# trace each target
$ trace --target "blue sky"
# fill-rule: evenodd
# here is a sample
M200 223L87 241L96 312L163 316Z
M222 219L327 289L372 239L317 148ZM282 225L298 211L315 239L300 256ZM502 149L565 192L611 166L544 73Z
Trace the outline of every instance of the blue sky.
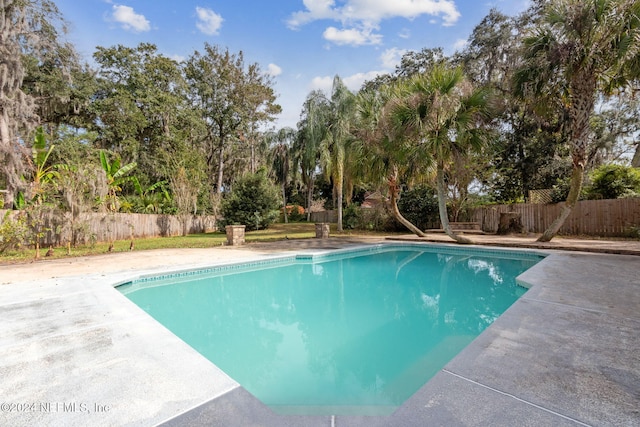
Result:
M462 47L472 31L493 6L509 16L526 10L529 0L237 0L54 0L70 25L69 39L89 62L96 46L108 47L120 44L133 47L142 42L154 43L162 54L178 60L185 59L196 50L202 51L205 42L229 48L231 52L243 51L246 63L258 63L264 72L273 74L279 104L284 108L275 126L296 126L306 95L313 89L329 90L334 75L339 75L352 90L358 90L362 83L378 74L393 71L401 56L406 51L440 47L449 55Z

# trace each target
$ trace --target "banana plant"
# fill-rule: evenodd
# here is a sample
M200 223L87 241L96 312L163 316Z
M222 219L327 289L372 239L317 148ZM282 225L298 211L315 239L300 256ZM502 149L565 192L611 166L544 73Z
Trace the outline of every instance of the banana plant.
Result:
M135 210L141 213L160 213L162 202L170 202L170 196L165 187L168 181L164 180L155 183L144 189L135 175L131 180L133 182L134 188L137 194L137 198L139 202L139 207Z
M110 162L106 151L102 150L100 152L100 159L102 168L106 175L108 189L105 201L107 209L111 212L117 212L119 207L118 193L122 191L122 185L126 182L132 180L132 177L126 175L130 172L138 165L135 161L121 166L120 158L116 156L111 162Z
M44 215L46 204L47 187L54 184L58 174L56 167L58 166L48 164L49 158L55 147L53 144L47 148L47 143L45 133L42 127L37 127L32 148L32 156L30 160L31 169L33 170L31 186L31 200L26 203L18 197L19 204L23 206L27 213L27 221L35 248L35 258L40 259L40 241L47 231Z
M33 177L32 188L33 197L34 201L40 201L44 198L45 188L47 184L53 183L57 176L56 166L46 164L49 158L56 145L52 144L48 149L44 129L38 126L34 140L32 150Z

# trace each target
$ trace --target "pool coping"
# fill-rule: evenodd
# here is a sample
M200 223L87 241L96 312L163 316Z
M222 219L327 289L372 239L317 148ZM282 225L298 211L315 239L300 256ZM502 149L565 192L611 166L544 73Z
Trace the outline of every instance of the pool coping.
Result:
M117 402L109 413L91 415L91 425L353 425L585 425L604 424L631 425L640 418L637 385L640 381L638 350L640 287L637 257L544 250L536 250L550 255L518 278L531 289L390 417L305 417L276 415L209 362L144 313L111 286L141 275L180 268L160 268L48 280L3 288L0 319L10 326L0 334L0 372L5 380L0 385L0 395L21 401L38 399ZM87 413L48 414L0 412L0 423L10 425L32 425L63 416L65 425L87 425ZM87 348L85 342L111 334L111 347ZM46 346L69 337L82 351ZM38 330L25 339L24 333L49 322L58 328L54 334ZM63 312L43 319L42 306L50 303ZM163 354L159 356L147 346L156 339L163 344ZM51 357L71 354L71 360L59 360ZM85 313L96 308L104 310L93 315ZM255 255L254 260L274 257ZM78 327L76 319L89 323Z

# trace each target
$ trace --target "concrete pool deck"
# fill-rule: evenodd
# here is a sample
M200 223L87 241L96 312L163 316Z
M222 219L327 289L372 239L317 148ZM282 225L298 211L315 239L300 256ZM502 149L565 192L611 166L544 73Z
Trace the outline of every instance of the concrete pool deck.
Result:
M269 257L285 252L311 252L378 242L382 240L333 238L254 244L234 248L163 250L112 254L89 257L0 266L0 425L22 426L45 425L123 425L140 426L163 425L316 426L515 425L545 426L572 425L640 425L640 257L575 251L604 246L603 252L620 246L623 253L640 253L640 242L571 241L562 238L547 258L519 277L532 288L390 417L329 416L325 417L282 416L273 413L220 370L148 316L112 286L142 275ZM518 246L511 241L503 240L503 245ZM478 243L496 245L485 240Z

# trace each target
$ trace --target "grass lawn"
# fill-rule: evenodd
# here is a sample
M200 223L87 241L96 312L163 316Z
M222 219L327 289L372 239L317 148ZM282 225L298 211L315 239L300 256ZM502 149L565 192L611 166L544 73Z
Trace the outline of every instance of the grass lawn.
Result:
M140 238L134 240L134 250L145 250L175 248L206 248L220 246L226 244L226 234L221 232L194 234L185 236ZM265 230L247 232L244 239L248 242L262 242L289 239L306 239L315 237L315 223L304 223L274 224ZM79 246L71 249L71 254L68 256L66 247L53 248L53 255L45 257L48 248L41 248L41 256L43 260L65 258L71 256L86 256L107 253L109 244L105 241L94 245ZM32 247L16 251L8 251L0 255L0 264L33 261L35 256L35 251ZM338 234L335 229L335 224L331 224L331 236L386 235L390 233L374 233L350 230ZM122 252L129 251L131 240L121 240L114 242L113 252Z

